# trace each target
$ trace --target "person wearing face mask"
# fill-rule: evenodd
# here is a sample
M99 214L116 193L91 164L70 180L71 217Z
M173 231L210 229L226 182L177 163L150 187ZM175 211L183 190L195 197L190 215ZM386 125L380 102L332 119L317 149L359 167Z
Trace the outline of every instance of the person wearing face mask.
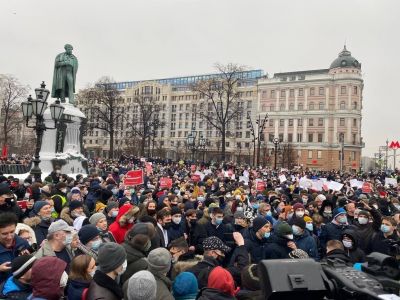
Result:
M116 218L115 222L110 225L109 230L113 235L117 243L121 244L124 240L126 233L132 228L137 217L139 212L139 208L128 203L120 207L118 214Z
M66 287L68 280L68 275L65 271L66 267L66 262L56 257L44 257L37 260L32 267L31 278L31 285L33 289L32 294L26 299L31 300L58 300L63 298L64 294L64 288Z
M372 238L370 242L368 254L372 252L379 252L388 255L395 255L392 250L391 243L396 242L400 239L399 238L396 232L396 224L395 220L391 217L386 216L382 218L380 227L380 231L375 234Z
M51 197L54 203L54 212L52 212L52 218L55 219L59 218L60 215L62 210L67 204L67 196L66 198L67 192L67 184L63 182L60 182L56 184L56 188L55 192Z
M82 202L78 200L74 200L69 203L69 205L63 208L60 215L60 218L67 222L70 226L72 226L75 219L81 216L85 216L83 209L83 204Z
M22 185L19 185L19 188L16 189L15 192L17 199L23 199L26 195L29 197L33 196L32 195L32 189L31 187L32 183L32 179L33 178L29 177L25 179Z
M189 246L189 250L191 251L195 251L196 247L195 240L195 229L197 225L197 215L196 210L192 209L190 209L186 211L185 216L185 231L187 238L187 239Z
M79 255L74 257L71 263L69 276L68 279L67 294L69 300L78 300L82 299L82 295L85 289L89 288L91 282L95 272L96 268L95 260L91 256L87 255Z
M72 253L70 247L72 239L72 233L74 232L74 228L70 226L63 220L59 220L54 222L49 226L47 239L43 242L41 246L35 255L38 258L49 256L56 257L66 262L67 269L72 258Z
M6 282L2 283L0 286L0 295L1 299L8 299L23 300L27 299L32 292L31 281L31 269L33 264L36 260L36 257L29 255L23 255L14 259L11 264L11 268L12 276L8 278Z
M291 251L297 249L293 241L293 232L292 228L288 223L284 222L280 222L274 229L274 231L269 240L265 248L263 259L276 259L289 258L289 254Z
M246 218L244 213L242 212L237 211L234 215L233 225L234 231L241 232L245 230L249 225Z
M30 226L34 231L36 238L37 244L40 245L42 241L46 239L48 233L48 229L50 225L53 220L51 217L51 208L50 204L46 201L37 201L34 205L33 209L34 217L24 219L24 223Z
M306 223L304 219L302 218L297 218L293 223L292 225L292 229L294 237L294 241L298 249L300 249L306 252L310 258L312 258L318 261L319 259L319 254L317 244L315 240L306 228Z
M167 208L163 208L157 212L156 218L157 218L156 236L155 237L157 240L157 244L161 247L167 247L169 242L168 235L168 230L171 226L172 219L171 215L171 211Z
M108 226L107 222L106 217L103 213L94 213L89 219L89 223L95 226L99 232L99 235L103 243L110 242L115 242L115 239L111 232L108 231Z
M253 220L252 227L248 228L243 231L243 236L245 243L244 243L247 250L250 254L252 263L259 263L263 257L266 245L271 235L272 224L264 217L257 217Z
M301 219L302 220L305 214L305 208L303 204L298 202L293 205L293 214L291 218L289 219L288 220L289 225L293 225L294 223L297 219Z
M169 229L167 230L168 232L168 240L171 241L184 236L184 222L182 222L182 215L181 210L177 207L172 207L171 212L171 225Z
M344 250L350 259L351 263L361 263L365 262L366 259L364 251L359 248L358 246L358 242L360 239L359 235L357 232L350 229L348 229L343 232L341 241L342 241L344 248Z
M332 219L333 204L328 200L324 200L326 201L323 201L321 206L319 210L319 214L323 217L323 223L328 224Z
M121 245L111 242L102 245L99 250L98 257L98 266L88 289L86 299L89 300L98 300L102 299L107 300L119 300L123 298L123 290L117 281L126 270L127 266L126 253L124 249Z
M119 211L119 207L117 202L113 201L109 201L104 211L104 212L106 215L107 223L109 227L115 220L117 216Z
M94 225L90 224L86 225L85 225L79 230L78 235L80 243L77 250L75 251L75 255L85 254L89 255L95 259L96 261L97 259L97 255L100 245L101 247L102 242L101 238L100 238L98 229Z
M340 240L341 236L345 229L349 228L348 227L346 212L343 208L339 207L338 207L333 210L333 218L331 222L322 227L320 238L322 248L325 249L326 247L327 242L331 240Z
M7 212L12 213L16 215L19 221L22 221L23 213L22 211L16 203L14 196L7 183L2 182L4 183L0 183L0 213L4 213Z

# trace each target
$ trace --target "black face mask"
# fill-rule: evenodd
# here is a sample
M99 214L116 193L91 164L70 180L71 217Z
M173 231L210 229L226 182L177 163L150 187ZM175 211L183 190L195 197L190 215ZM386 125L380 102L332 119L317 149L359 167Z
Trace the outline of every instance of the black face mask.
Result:
M224 263L225 258L226 257L222 256L218 255L217 260L220 265L222 265L223 261Z
M166 225L162 225L163 229L168 230L171 226L171 222L168 223L164 224Z
M152 209L148 209L147 212L149 216L154 216L156 214L156 210Z
M196 226L197 222L197 220L195 219L190 220L189 222L192 227Z

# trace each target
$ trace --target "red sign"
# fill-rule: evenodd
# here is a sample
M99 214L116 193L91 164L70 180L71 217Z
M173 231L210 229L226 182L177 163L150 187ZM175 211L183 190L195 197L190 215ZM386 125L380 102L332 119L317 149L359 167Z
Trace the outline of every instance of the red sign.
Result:
M3 158L7 158L8 154L8 146L6 145L4 145L2 149L2 156Z
M312 160L312 164L317 164L317 160Z
M194 182L199 182L201 179L200 175L196 174L194 174L191 176L191 180Z
M161 189L165 188L169 188L169 190L172 186L172 179L167 177L162 177L160 180L160 187Z
M196 165L191 165L191 170L192 172L196 171Z
M125 186L129 186L140 185L144 183L143 176L143 170L141 169L139 170L132 170L127 172L124 180L124 184Z
M266 186L265 182L262 180L258 180L260 181L257 181L256 185L256 189L258 192L263 191L265 190Z
M370 183L366 182L364 182L362 186L362 193L370 193L372 192L372 188Z
M352 162L352 167L356 167L357 165L358 164L354 162L353 164Z
M392 141L389 146L389 148L394 149L398 149L400 148L400 144L399 141Z

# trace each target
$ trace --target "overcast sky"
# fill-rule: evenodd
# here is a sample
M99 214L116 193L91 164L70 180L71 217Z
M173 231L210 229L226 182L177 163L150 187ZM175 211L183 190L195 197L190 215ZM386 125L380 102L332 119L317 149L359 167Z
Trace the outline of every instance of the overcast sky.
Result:
M0 73L13 74L23 83L35 89L42 80L51 83L55 55L62 52L64 43L71 43L79 60L77 87L82 88L104 75L112 76L116 81L128 81L189 75L214 72L213 65L217 62L224 63L233 62L256 69L260 68L270 75L279 72L327 68L342 49L345 41L349 50L362 64L364 87L362 133L366 146L362 155L371 155L387 140L400 140L398 125L400 106L399 88L400 22L400 1L370 0L337 0L333 1L313 0L281 0L277 1L259 0L147 0L107 1L71 0L67 1L51 0L36 1L30 0L0 0Z

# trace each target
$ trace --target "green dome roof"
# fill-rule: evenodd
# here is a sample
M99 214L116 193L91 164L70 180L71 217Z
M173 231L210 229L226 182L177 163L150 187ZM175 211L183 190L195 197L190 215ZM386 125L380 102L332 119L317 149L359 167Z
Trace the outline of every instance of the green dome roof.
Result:
M335 59L330 66L330 69L342 67L351 67L361 69L361 63L357 61L358 60L351 56L351 52L346 49L346 46L344 46L344 48L339 54L338 58Z

